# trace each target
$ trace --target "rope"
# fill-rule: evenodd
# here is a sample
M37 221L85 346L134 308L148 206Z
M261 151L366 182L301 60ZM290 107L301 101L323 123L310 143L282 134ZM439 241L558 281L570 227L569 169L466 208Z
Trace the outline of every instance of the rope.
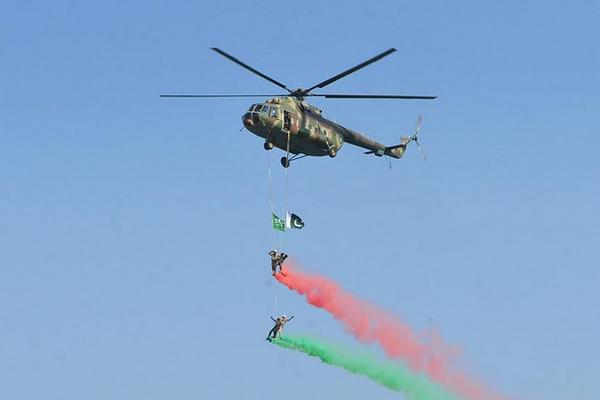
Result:
M270 221L272 225L272 217L275 212L274 208L273 197L272 181L271 162L271 158L270 151L267 151L268 167L268 175L269 197L270 209L271 213L269 221ZM276 284L275 287L275 312L276 318L279 314L279 308L278 289ZM276 233L274 229L270 226L272 233L272 249L276 251L277 247L276 238Z
M271 221L272 241L273 246L273 250L277 250L276 235L275 231L272 227L272 215L275 214L273 199L272 179L271 166L271 158L270 151L267 151L268 165L268 175L269 195L270 209L271 213L269 221Z
M283 208L282 215L285 222L287 215L288 188L289 178L289 168L285 168L285 186L284 195ZM289 163L289 158L290 150L289 152L290 144L290 138L291 134L289 129L288 131L287 137L286 154L286 158ZM285 235L282 235L282 251L286 250L285 249ZM290 128L291 130L291 125Z
M289 168L285 168L285 182L284 197L283 204L282 217L285 223L287 215L287 204L288 196ZM289 163L289 157L290 151L289 153L290 141L290 130L288 130L287 138L286 153L286 158ZM281 244L282 252L285 252L285 229L281 234ZM279 315L279 310L278 312L279 305L278 298L277 285L276 287L276 314Z
M271 156L269 151L267 151L268 155L268 173L269 195L269 199L271 214L271 218L275 211L273 199L273 187L271 167ZM285 185L284 190L282 216L284 223L287 215L288 187L289 189L289 168L285 168ZM279 298L277 285L275 285L275 314L279 316ZM289 163L290 145L291 134L288 129L287 137L286 154L286 158ZM277 251L277 235L274 229L272 229L272 234L273 250ZM281 252L285 251L285 230L280 234L281 242Z

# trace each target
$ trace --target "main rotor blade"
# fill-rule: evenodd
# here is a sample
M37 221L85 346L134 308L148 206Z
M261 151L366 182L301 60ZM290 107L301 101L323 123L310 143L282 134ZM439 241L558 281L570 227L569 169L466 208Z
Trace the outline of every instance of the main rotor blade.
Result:
M257 97L275 97L288 96L288 94L161 94L160 97L167 98L234 98Z
M401 95L382 95L360 94L310 94L307 96L312 96L329 98L350 99L424 99L429 100L436 99L438 96L423 96Z
M364 62L337 75L307 89L305 90L306 94L316 88L322 88L360 69L365 67L370 64L375 62L396 51L396 48L391 48L386 51Z
M291 93L292 91L283 84L272 78L262 73L250 66L241 61L225 52L217 48L213 47L211 49L228 59L232 61L253 73L284 89Z

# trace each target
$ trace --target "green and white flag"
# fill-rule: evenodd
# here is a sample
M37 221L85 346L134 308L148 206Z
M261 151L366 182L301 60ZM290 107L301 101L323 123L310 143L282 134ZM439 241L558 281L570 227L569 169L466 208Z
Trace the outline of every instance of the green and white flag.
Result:
M285 226L289 229L295 228L296 229L301 229L304 227L304 223L301 218L297 215L293 213L287 212Z
M282 220L274 214L272 214L272 219L273 229L281 231L285 231L285 225L283 220Z

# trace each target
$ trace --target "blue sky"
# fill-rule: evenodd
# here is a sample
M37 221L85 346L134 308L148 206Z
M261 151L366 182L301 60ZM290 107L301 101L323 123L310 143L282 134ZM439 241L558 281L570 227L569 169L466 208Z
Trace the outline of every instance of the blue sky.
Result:
M277 88L208 50L217 46L292 87L311 86L392 46L399 52L330 86L327 91L439 95L434 102L314 100L314 104L339 123L392 145L412 130L418 114L425 115L421 140L429 159L424 163L413 148L389 170L384 160L365 155L347 144L336 158L303 159L289 169L289 207L303 217L307 227L286 235L287 250L307 269L332 277L353 293L402 317L417 329L437 328L448 341L462 347L465 368L502 392L522 399L597 399L600 364L600 298L597 248L600 242L600 167L598 161L600 114L600 54L598 46L600 7L595 1L463 1L383 1L375 3L187 2L88 2L5 2L0 15L0 366L1 399L126 399L271 398L282 391L289 400L305 398L396 399L399 395L363 379L264 343L277 294L282 311L297 316L287 329L351 345L353 340L327 315L271 281L267 252L271 246L266 153L259 138L241 131L241 115L254 100L168 100L157 97L164 92L221 93L271 93ZM276 203L281 204L285 176L278 164L273 170ZM270 154L274 166L281 154Z

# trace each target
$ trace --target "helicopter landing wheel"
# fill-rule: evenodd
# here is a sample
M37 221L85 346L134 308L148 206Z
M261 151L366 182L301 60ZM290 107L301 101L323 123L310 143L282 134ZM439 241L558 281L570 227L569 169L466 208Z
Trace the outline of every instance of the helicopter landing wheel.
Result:
M328 153L329 157L334 158L337 154L336 150L332 148L331 147L328 151Z
M273 149L274 146L272 142L268 141L266 141L263 146L265 150L268 150L266 151Z
M280 161L282 166L285 168L288 168L290 165L290 160L286 157L282 157Z

